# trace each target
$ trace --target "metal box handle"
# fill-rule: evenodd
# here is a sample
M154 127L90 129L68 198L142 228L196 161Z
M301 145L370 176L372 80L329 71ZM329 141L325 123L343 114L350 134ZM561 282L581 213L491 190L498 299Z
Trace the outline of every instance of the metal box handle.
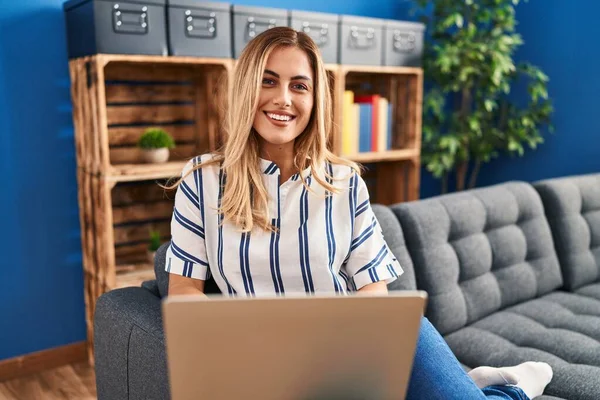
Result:
M212 11L208 16L206 15L195 14L190 10L185 10L185 32L186 36L196 38L202 38L211 39L216 37L217 31L216 14Z
M393 43L393 50L400 53L411 53L415 51L416 47L416 34L411 31L404 31L394 30Z
M372 28L360 28L356 26L351 26L350 35L350 47L356 49L360 49L365 50L373 48L376 46L375 37L375 30Z
M320 47L325 46L329 41L329 29L328 24L324 23L320 24L316 23L311 24L311 23L305 20L302 24L302 31L311 37L316 43Z
M112 11L113 28L115 32L120 33L141 34L143 35L148 33L148 20L147 16L148 6L134 6L116 3L114 3Z
M249 41L261 33L276 26L276 19L258 19L254 17L248 17L246 27L246 41Z

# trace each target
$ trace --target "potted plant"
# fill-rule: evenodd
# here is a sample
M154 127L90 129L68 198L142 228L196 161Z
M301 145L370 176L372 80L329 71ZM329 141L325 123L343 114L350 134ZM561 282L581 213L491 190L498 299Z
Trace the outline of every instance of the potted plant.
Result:
M154 262L155 253L161 245L161 240L160 233L159 231L151 230L150 233L150 240L148 250L148 258L149 262L153 264Z
M173 137L166 131L160 128L148 128L140 137L138 141L138 146L140 147L143 160L149 163L163 163L169 160L169 150L175 147L175 143Z
M550 119L553 109L547 93L548 77L537 67L526 62L515 64L513 54L524 42L516 30L515 8L520 0L497 0L492 2L443 0L416 0L428 29L423 62L424 74L428 90L424 97L423 112L423 164L434 177L442 180L442 192L446 192L448 176L452 173L456 173L456 191L474 187L481 165L490 161L501 153L523 156L526 146L533 149L544 141L540 130L546 125L552 133Z

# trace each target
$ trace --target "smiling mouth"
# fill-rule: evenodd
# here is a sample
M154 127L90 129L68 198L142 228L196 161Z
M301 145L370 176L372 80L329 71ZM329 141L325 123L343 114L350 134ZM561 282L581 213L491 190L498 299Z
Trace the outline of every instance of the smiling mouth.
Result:
M296 118L295 116L272 113L264 111L264 114L272 121L282 123L290 122Z

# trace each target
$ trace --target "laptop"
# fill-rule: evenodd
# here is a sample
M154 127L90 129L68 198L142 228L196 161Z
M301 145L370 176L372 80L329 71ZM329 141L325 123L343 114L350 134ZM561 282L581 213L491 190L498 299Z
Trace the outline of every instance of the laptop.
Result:
M186 296L167 297L162 303L171 394L173 400L231 400L235 399L280 400L401 400L405 397L417 341L421 319L425 309L427 294L422 291L399 291L388 295L308 296L241 298Z

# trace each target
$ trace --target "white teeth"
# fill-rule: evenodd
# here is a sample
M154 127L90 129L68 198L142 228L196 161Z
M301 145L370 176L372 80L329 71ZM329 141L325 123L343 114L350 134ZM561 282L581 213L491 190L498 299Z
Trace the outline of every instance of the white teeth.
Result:
M289 121L293 118L291 116L274 114L272 113L267 113L268 116L273 119L281 121Z

